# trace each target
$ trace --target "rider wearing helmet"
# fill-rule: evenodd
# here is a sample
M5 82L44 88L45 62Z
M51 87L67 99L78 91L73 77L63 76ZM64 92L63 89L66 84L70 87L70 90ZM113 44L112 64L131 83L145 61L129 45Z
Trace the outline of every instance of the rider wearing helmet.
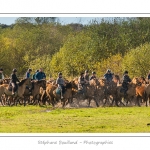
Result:
M29 68L26 73L25 77L26 79L29 78L31 79L31 75L32 69ZM31 86L32 87L28 87L27 85L27 89L29 90L29 93L30 95L33 88L34 84L33 86L34 83L32 82L30 83L32 83Z
M17 69L15 67L12 71L10 82L12 86L12 95L16 94L15 93L15 90L17 86L17 83L15 82L20 82L16 75Z
M26 78L31 78L31 75L32 69L28 69L26 73L25 79Z
M47 79L46 78L45 72L44 74L42 67L41 69L40 67L39 72L36 73L35 78L37 80Z
M85 85L87 86L89 83L89 72L90 71L86 70L85 69L84 78L86 82Z
M149 72L147 76L149 84L150 82L150 69Z
M78 79L78 90L83 90L84 87L86 82L83 71L80 75L80 77Z
M32 80L36 80L35 76L39 71L40 70L36 70L32 77Z
M88 83L89 79L89 74L88 70L85 70L85 72L84 76L85 80L87 80Z
M1 67L0 70L0 84L2 84L4 77L3 73L3 69Z
M112 81L113 77L113 74L112 74L110 69L109 68L106 72L106 74L104 74L104 77L107 81L108 82Z
M125 95L128 89L128 85L131 81L130 77L128 75L128 71L125 71L123 77L123 81L122 86L124 90L124 93Z
M65 83L63 78L62 77L62 73L60 71L58 74L58 79L57 77L56 84L57 84L59 89L61 89L61 99L63 99L63 95L65 92Z
M91 75L90 80L95 79L96 79L96 72L92 72L92 77Z

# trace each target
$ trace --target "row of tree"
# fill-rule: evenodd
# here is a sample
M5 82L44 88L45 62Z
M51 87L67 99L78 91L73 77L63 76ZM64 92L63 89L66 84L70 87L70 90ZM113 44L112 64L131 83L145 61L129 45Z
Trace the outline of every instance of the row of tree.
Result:
M4 73L8 76L13 68L17 68L19 75L24 75L28 68L32 68L33 71L41 67L43 68L47 76L52 76L56 77L58 72L62 71L66 77L74 77L79 75L83 71L87 69L92 72L92 71L96 71L98 76L103 76L107 69L107 68L111 69L115 74L123 75L124 70L128 70L131 76L146 76L149 70L150 58L149 60L150 34L150 18L113 18L111 21L106 19L100 22L94 21L86 25L78 24L74 24L62 25L61 23L55 22L57 18L47 17L27 17L22 18L18 18L14 24L10 26L0 26L0 67L4 68Z

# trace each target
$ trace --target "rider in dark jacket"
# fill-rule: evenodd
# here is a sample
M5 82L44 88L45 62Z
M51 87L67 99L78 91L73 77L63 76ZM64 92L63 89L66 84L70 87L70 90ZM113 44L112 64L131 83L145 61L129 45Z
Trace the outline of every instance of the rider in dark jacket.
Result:
M41 67L39 70L40 71L36 73L35 78L37 80L46 79L46 76Z
M96 72L92 72L92 77L91 75L90 80L95 79L96 79Z
M17 87L17 83L15 82L20 82L16 75L17 70L15 69L13 69L12 72L10 82L12 86L12 95L16 94L15 93L15 88Z
M128 89L128 85L131 81L130 77L128 75L128 71L125 71L123 77L123 81L122 86L125 92L124 91L125 95Z
M88 83L89 81L89 74L88 70L86 70L84 75L85 81L86 79Z
M36 70L32 77L32 80L36 80L36 76L35 78L36 74L40 71L38 70Z
M65 92L65 82L63 78L62 77L62 73L60 71L58 74L58 79L57 77L56 83L58 86L58 87L61 91L61 99L63 99L63 95Z
M113 74L112 74L110 69L108 69L105 75L104 76L104 77L107 81L108 82L112 81L113 78Z

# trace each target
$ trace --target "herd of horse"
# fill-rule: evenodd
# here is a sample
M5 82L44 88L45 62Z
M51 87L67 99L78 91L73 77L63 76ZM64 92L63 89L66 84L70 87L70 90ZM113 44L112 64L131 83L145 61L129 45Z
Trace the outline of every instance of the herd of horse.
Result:
M128 85L128 89L126 93L122 92L122 83L121 83L118 75L114 75L114 77L112 81L111 82L107 82L107 80L103 78L95 79L90 80L88 84L85 85L85 89L84 91L78 90L78 78L74 78L74 79L70 81L65 79L65 94L64 92L63 97L61 100L61 95L56 92L56 91L58 87L56 84L56 80L52 79L50 79L47 81L43 79L44 80L35 81L31 81L31 79L22 79L18 86L16 93L13 96L11 90L9 90L9 80L11 79L4 79L0 86L0 100L1 106L6 106L6 105L10 106L17 105L18 103L25 106L28 105L52 105L54 108L60 101L62 105L62 107L64 107L68 104L73 104L75 98L78 105L81 100L88 100L88 104L89 108L93 99L97 107L104 106L139 106L144 105L149 106L150 92L150 84L146 82L144 78L143 77L137 78L138 77L133 78L131 82ZM29 87L31 87L31 84L34 88L30 91L29 92Z

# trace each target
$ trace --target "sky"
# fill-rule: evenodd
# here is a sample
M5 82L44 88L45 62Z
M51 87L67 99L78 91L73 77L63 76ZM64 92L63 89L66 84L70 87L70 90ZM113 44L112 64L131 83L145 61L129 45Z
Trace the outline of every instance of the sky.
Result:
M87 24L93 20L95 20L99 21L103 18L101 17L58 17L59 22L62 24L76 23ZM15 23L15 20L18 18L16 17L0 17L0 22L1 24L5 24L9 25Z

